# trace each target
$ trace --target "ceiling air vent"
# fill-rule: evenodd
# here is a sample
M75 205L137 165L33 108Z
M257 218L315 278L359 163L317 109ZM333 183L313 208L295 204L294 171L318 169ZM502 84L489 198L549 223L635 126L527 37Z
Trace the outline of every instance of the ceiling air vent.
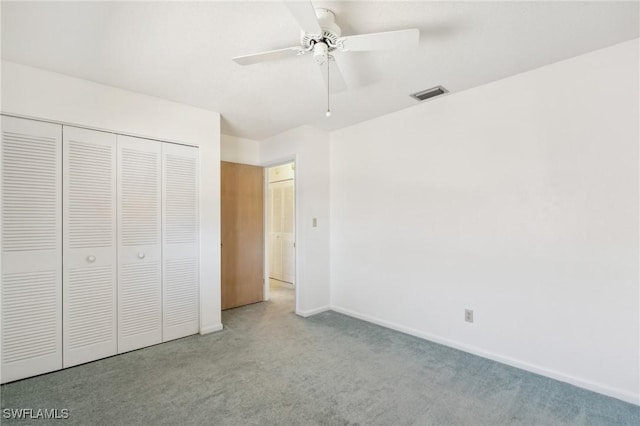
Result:
M423 101L449 92L442 86L438 86L409 95L419 101Z

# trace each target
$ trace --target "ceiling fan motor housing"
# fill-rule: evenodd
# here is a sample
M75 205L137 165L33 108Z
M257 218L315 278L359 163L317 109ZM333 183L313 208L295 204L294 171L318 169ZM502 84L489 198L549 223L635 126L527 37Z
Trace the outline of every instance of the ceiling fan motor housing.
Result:
M339 27L335 22L335 15L331 10L320 8L316 8L315 11L318 22L322 30L322 34L309 34L302 32L301 35L301 44L305 50L314 50L314 57L315 55L315 51L314 47L316 43L324 43L327 47L329 53L337 48L338 39L341 35L341 31Z

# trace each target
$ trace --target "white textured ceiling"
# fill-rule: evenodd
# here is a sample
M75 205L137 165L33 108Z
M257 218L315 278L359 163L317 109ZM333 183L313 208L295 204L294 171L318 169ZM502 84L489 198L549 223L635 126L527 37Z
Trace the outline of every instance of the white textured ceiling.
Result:
M231 57L297 45L300 30L284 5L279 2L10 2L2 1L2 55L4 59L220 112L224 133L258 140L305 123L326 129L335 129L415 105L410 93L441 84L453 93L639 36L639 2L334 2L316 1L313 5L333 10L344 35L385 31L416 27L421 31L419 48L411 51L341 53L336 56L350 90L332 96L332 118L325 118L326 89L311 55L243 67L233 62Z

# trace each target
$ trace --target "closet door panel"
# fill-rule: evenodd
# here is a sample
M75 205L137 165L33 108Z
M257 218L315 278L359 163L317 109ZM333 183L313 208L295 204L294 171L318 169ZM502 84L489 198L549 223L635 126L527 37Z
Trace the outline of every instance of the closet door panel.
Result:
M161 163L162 143L138 138L118 136L118 333L118 352L120 353L162 342L162 309L161 248Z
M270 267L269 276L274 279L281 280L283 279L282 272L282 239L280 238L280 234L274 234L270 234L269 250L269 257Z
M282 272L282 280L286 282L293 283L295 282L295 244L294 237L290 234L284 234L281 240L282 242Z
M270 233L270 269L269 273L271 278L287 282L294 283L295 279L295 233L294 182L292 178L284 181L274 182L270 183L270 206L271 217L270 222L271 226Z
M163 240L163 342L197 333L199 328L199 205L198 164L199 160L197 148L168 144L163 144L162 176L163 180L162 196L163 222L162 228Z
M281 235L283 226L282 215L283 192L281 183L270 183L270 209L271 213L270 248L270 277L279 280L283 280L282 260L283 250Z
M63 326L64 368L115 354L117 350L116 327L116 278L117 274L116 251L116 136L113 134L65 126L63 130L63 197L64 201L63 212Z
M62 368L62 308L61 191L61 149L62 129L60 125L2 116L2 141L0 156L2 184L1 201L2 221L1 225L2 337L2 383L40 374Z
M281 241L282 239L282 276L283 281L294 283L295 279L295 217L294 180L282 181L283 197L283 203L282 212L283 216L282 223L283 223Z

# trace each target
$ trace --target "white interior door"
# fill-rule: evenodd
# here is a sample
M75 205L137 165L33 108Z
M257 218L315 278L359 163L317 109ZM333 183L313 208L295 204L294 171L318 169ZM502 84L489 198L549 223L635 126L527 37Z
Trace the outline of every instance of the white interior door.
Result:
M283 280L283 270L282 266L283 262L282 255L283 255L281 234L282 232L282 208L283 192L280 183L272 183L269 185L270 201L270 250L269 254L270 258L270 277L279 280Z
M270 265L270 277L279 280L294 283L295 279L295 215L294 182L293 178L284 181L274 182L269 184L270 203L270 251L269 255Z
M2 222L1 226L2 330L2 352L1 379L3 383L55 370L62 368L62 279L61 218L61 148L62 126L53 124L2 116L2 143L0 154L2 185L1 200Z
M282 182L283 199L282 216L282 231L281 235L282 245L282 279L287 282L294 283L295 279L295 211L294 188L294 182L292 179Z
M116 323L116 274L117 270L116 247L116 138L114 134L65 126L63 130L63 231L63 328L64 368L112 355L117 353Z
M120 353L162 342L162 298L161 261L162 257L161 234L161 165L162 143L149 140L118 135L118 298L118 352Z
M165 143L162 147L162 201L163 267L162 271L163 281L163 342L197 333L199 329L199 197L198 171L199 157L197 148Z

